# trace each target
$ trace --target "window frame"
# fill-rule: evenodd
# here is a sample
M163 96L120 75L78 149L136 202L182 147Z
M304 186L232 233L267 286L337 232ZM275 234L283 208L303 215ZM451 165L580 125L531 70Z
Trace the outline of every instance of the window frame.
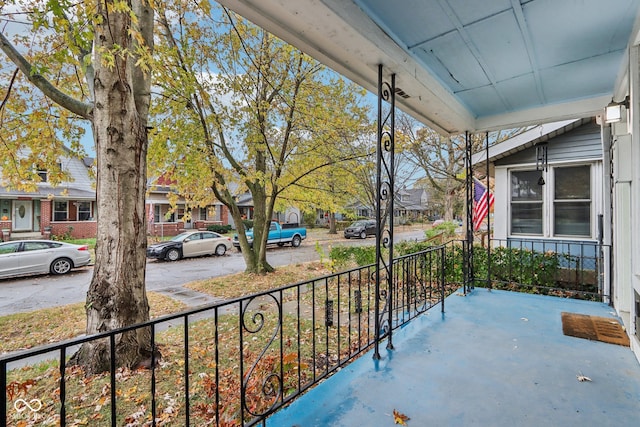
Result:
M53 203L53 211L52 213L53 221L67 221L69 217L69 202L67 201L54 200ZM58 203L64 203L66 208L64 211L56 209ZM63 212L64 212L65 216L64 219L57 219L56 214Z
M76 207L76 217L77 221L90 221L93 216L93 203L90 201L78 201ZM88 211L81 210L81 205L83 204L86 203L89 205L88 216L84 219L82 219L80 214L82 213L86 214L87 212Z
M573 165L564 165L553 168L553 188L549 190L552 192L551 205L551 210L549 219L552 233L551 232L552 237L561 238L592 238L593 232L594 215L593 208L594 191L593 174L593 168L591 164L577 164ZM589 199L558 199L556 195L556 169L575 168L579 167L587 167L589 176L588 175ZM556 205L575 203L584 203L588 201L589 223L587 235L572 234L559 234L556 230Z
M508 212L509 230L509 234L517 237L526 236L542 237L546 235L545 209L545 189L542 190L542 195L540 200L513 200L512 179L513 173L524 172L531 172L537 170L534 168L519 168L509 170L509 185L508 189L509 199ZM519 205L530 204L540 205L541 209L541 232L536 234L523 232L513 232L513 204ZM536 182L534 185L538 185Z
M593 226L596 222L596 214L595 207L597 203L597 191L595 179L597 161L578 161L576 162L551 164L547 166L547 170L541 171L545 182L542 191L542 234L523 233L513 232L513 224L512 217L513 213L512 174L519 172L536 171L535 166L523 167L508 167L507 208L508 235L517 238L522 238L528 236L535 238L548 238L562 240L593 240L595 231ZM559 234L556 231L555 217L557 200L561 200L560 203L571 202L589 202L589 235L583 235ZM589 199L556 199L555 192L555 178L557 169L561 169L579 167L589 167ZM515 203L529 203L532 201L517 201Z

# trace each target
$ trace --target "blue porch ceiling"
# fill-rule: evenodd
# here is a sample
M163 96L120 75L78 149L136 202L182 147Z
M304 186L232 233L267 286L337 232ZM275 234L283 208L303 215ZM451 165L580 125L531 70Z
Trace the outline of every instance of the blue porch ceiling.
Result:
M591 116L599 113L612 98L622 96L615 92L626 80L628 44L636 44L640 0L397 0L220 0L219 2L292 44L359 84L375 93L377 89L377 65L384 64L386 74L396 73L396 86L407 94L407 98L396 97L399 107L443 133L488 130Z

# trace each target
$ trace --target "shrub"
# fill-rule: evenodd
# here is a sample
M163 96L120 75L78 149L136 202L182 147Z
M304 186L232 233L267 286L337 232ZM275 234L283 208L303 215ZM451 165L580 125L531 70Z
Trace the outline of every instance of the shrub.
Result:
M243 222L245 229L246 230L253 228L253 224L254 224L253 220L245 220L241 221Z
M347 266L350 262L354 262L356 265L361 266L367 265L375 263L376 251L375 246L336 246L331 249L329 255L335 268L341 268Z
M215 224L207 226L207 230L215 232L221 234L225 234L231 231L232 227L231 225L224 225Z
M302 216L303 216L303 222L307 228L314 228L316 225L316 214L315 210L310 212L304 212Z
M446 239L455 236L455 231L458 225L454 222L443 222L430 229L425 231L425 236L428 241L439 235Z
M522 292L528 292L532 287L555 287L560 274L560 259L563 255L558 255L552 252L541 252L520 248L496 247L491 249L490 277L495 286L500 283L506 283L522 285ZM455 243L446 245L445 250L445 275L447 283L461 283L464 279L464 251L463 246ZM489 267L486 248L476 245L474 251L473 265L475 278L482 280L486 278ZM427 250L434 246L431 242L400 242L394 246L394 255L400 256ZM478 286L483 287L482 282Z

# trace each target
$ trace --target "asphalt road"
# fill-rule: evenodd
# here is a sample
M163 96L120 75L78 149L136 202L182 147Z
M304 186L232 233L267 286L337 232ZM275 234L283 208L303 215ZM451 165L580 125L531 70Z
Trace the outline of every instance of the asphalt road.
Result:
M21 278L0 280L0 316L79 302L84 302L93 271L93 267L83 267L63 276L54 276L46 275ZM185 303L190 306L195 306L216 301L215 297L199 293L182 286L192 281L231 274L244 271L245 263L241 253L232 250L222 257L215 256L186 259L175 262L167 262L151 260L147 263L146 276L146 289L168 295ZM318 261L320 257L316 250L314 241L304 241L300 247L294 248L289 246L269 248L267 255L268 261L274 266L281 266L299 262ZM354 239L318 240L327 254L327 247L332 244L359 245L373 245L375 240L371 237L365 240ZM425 234L422 230L396 231L397 240L411 240L422 239Z

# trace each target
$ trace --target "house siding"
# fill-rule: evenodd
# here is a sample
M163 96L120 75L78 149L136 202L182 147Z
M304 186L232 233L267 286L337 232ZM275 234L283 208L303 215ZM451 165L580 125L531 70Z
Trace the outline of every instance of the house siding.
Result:
M601 159L603 154L602 150L601 133L600 126L594 122L579 127L567 133L549 140L547 153L549 162L562 162L573 161L577 159L584 160ZM531 147L520 152L500 159L495 162L495 166L503 166L507 165L536 163L536 147Z

